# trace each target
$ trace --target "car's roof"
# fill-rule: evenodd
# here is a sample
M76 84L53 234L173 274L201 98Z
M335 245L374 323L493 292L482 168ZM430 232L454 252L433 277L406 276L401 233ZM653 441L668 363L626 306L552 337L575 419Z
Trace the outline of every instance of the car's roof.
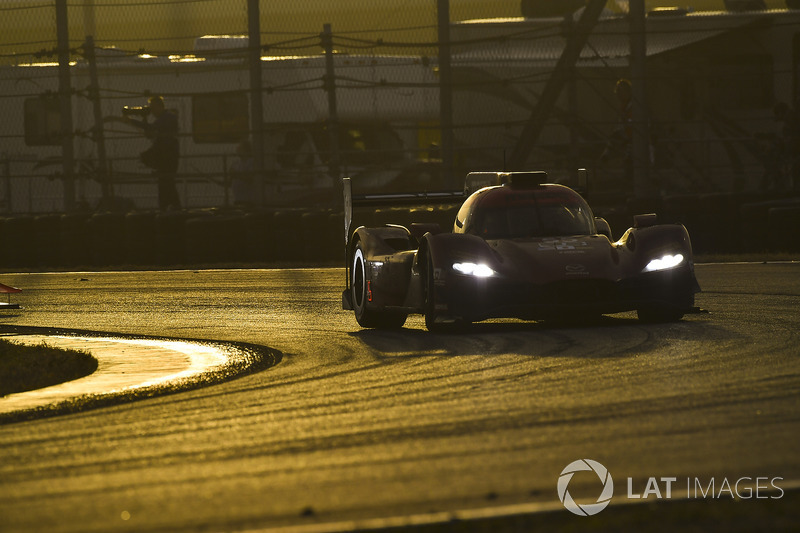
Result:
M507 184L485 187L475 192L466 200L456 216L453 232L458 233L469 233L485 238L523 238L545 236L572 235L582 235L596 232L593 216L587 203L578 193L568 187L556 184L527 184L520 186Z
M568 187L557 184L542 184L528 187L518 187L503 185L487 187L475 192L474 208L496 208L518 205L523 205L535 203L539 205L572 205L585 203L582 197L576 192Z

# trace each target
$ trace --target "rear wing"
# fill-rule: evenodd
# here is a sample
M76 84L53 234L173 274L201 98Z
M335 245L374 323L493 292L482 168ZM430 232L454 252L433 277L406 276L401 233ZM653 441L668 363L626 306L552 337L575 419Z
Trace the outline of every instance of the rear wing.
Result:
M459 203L474 192L486 186L505 185L516 186L521 188L534 186L547 183L548 177L547 173L543 171L529 171L525 172L470 172L466 177L463 191L424 192L368 194L354 195L351 178L347 177L342 178L343 187L345 244L346 250L350 240L354 206L419 205L449 203ZM582 168L577 170L578 180L578 185L575 189L580 193L588 189L588 171Z
M411 206L437 204L462 203L465 197L465 191L416 192L400 193L366 194L354 195L351 178L345 176L342 180L343 187L345 246L349 244L351 233L354 206L372 206L376 207L383 206L398 206L407 205Z
M468 196L474 192L482 188L491 186L504 185L520 188L526 188L535 187L549 182L548 174L544 171L517 171L515 172L470 172L465 179L464 196ZM580 194L585 196L588 191L589 181L589 173L587 169L580 167L577 171L577 184L571 187Z

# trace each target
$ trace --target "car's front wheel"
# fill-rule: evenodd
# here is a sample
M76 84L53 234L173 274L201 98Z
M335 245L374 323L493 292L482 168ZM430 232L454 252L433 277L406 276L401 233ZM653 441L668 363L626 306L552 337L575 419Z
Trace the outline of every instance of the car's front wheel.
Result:
M371 300L371 291L370 282L367 275L366 262L362 246L359 242L355 248L352 265L351 294L353 307L356 319L359 325L365 328L396 329L403 326L407 318L407 314L391 311L381 311L373 309L368 305Z
M426 259L427 257L424 284L424 315L426 328L431 332L440 333L449 333L462 331L469 328L471 322L462 318L454 318L440 315L436 309L436 289L434 268L430 253L426 253Z
M666 306L664 307L657 307L645 307L637 310L638 319L643 322L650 323L661 323L676 322L682 319L685 313L685 311L677 307Z
M654 302L648 305L645 305L637 310L637 314L640 321L650 323L659 323L676 322L682 319L684 315L692 309L694 305L694 292L684 292L680 290L675 290L673 297L660 302Z
M441 329L441 325L436 322L437 316L435 306L436 297L435 292L434 273L432 261L428 252L425 274L425 283L424 287L425 291L424 314L426 328L430 331L436 331Z

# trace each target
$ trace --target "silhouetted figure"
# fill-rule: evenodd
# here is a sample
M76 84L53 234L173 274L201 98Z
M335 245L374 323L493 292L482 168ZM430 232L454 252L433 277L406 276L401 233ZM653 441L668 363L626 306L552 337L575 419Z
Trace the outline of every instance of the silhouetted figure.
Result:
M616 84L614 90L618 103L618 125L612 132L606 147L601 157L601 161L611 158L623 158L627 160L631 160L631 150L633 130L633 125L632 86L630 81L626 79L619 79Z
M179 160L178 121L177 114L171 110L166 109L163 97L159 96L149 97L148 107L141 110L142 120L132 119L129 113L124 114L126 122L143 130L145 135L153 142L149 149L141 153L141 159L144 164L153 169L158 182L158 194L159 206L160 210L181 209L180 201L176 185L176 177ZM153 122L148 122L146 117L151 114L155 117Z

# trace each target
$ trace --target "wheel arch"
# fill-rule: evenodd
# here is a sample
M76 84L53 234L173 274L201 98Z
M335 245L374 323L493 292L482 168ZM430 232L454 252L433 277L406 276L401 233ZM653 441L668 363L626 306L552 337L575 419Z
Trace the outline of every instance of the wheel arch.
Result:
M348 243L347 256L348 263L352 262L352 257L356 246L359 242L363 243L362 246L366 260L372 260L375 256L386 255L393 253L401 249L409 249L413 241L411 234L408 229L402 226L392 225L370 228L362 226L356 229Z
M629 229L625 236L626 243L630 249L632 247L627 243L634 242L633 251L642 254L648 254L658 252L662 250L667 251L681 252L686 254L689 259L693 261L693 256L691 240L687 229L682 224L660 224L658 225L642 228L633 228Z

